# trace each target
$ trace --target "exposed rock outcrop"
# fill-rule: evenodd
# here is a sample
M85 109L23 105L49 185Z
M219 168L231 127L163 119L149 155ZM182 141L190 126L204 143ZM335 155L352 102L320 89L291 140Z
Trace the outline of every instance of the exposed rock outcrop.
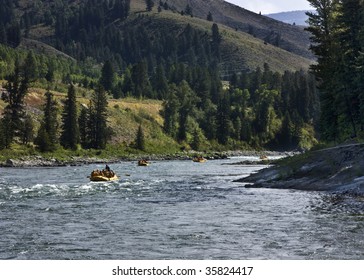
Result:
M291 189L325 191L344 192L348 192L352 194L364 195L364 144L352 144L308 152L303 154L278 161L275 166L268 168L262 170L245 178L237 180L240 182L251 183L246 185L248 187L255 187Z

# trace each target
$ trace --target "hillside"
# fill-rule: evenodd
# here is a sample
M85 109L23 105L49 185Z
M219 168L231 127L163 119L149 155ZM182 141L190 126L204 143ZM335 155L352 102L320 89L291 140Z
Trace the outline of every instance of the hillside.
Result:
M213 17L214 22L230 27L238 32L251 34L253 36L262 40L273 40L275 38L279 37L279 42L278 47L309 59L313 59L314 57L308 49L310 44L308 32L304 31L302 27L296 26L278 21L269 17L255 13L230 3L220 0L201 0L197 1L181 0L168 0L168 4L178 12L185 10L186 6L189 5L192 10L193 16L203 19L206 19L208 12L211 12ZM132 6L136 10L144 5L142 5L143 0L134 0Z
M219 30L222 37L221 56L220 68L223 76L227 78L235 72L250 71L254 70L258 67L263 68L264 63L268 64L272 70L282 73L286 70L291 71L308 68L313 61L290 52L283 50L254 37L244 32L238 32L228 26L220 25ZM146 26L151 33L155 30L167 26L173 32L181 33L187 24L190 24L194 29L199 30L204 33L211 33L211 22L195 17L183 16L169 11L165 11L160 13L155 12L150 15L153 20Z
M303 26L307 26L308 25L306 21L308 20L308 16L305 13L309 11L301 10L303 11L294 11L277 13L269 14L265 15L276 20L289 24L299 25Z
M84 149L106 149L107 145L124 149L135 149L134 142L138 131L142 128L147 140L137 149L151 153L163 150L200 150L280 148L290 149L296 147L309 148L316 142L314 128L319 116L318 95L314 77L305 71L313 61L299 54L282 49L281 43L288 41L272 29L267 38L258 37L277 22L221 1L211 2L210 8L217 9L206 18L202 15L202 11L209 1L201 0L178 10L188 2L180 1L160 2L148 11L143 0L132 1L128 0L41 1L33 2L4 0L6 5L1 8L0 13L8 12L10 17L1 19L2 31L6 31L0 42L0 78L8 81L3 83L4 88L3 101L0 105L4 109L0 129L4 135L0 142L0 148L7 149L14 143L33 144L42 151L53 150L61 143L67 150L70 146L60 138L72 135L67 128L72 126L69 122L55 127L57 118L63 121L68 108L66 94L72 94L73 150L80 146ZM251 23L247 32L233 26L227 18L239 20L240 17L250 17ZM282 24L285 29L292 31L292 26ZM81 128L79 138L76 134L77 125ZM12 94L17 95L16 99L9 98ZM27 107L22 106L24 96ZM194 16L200 10L201 16ZM33 129L32 118L36 121ZM53 100L54 96L57 100L57 106Z
M292 71L302 69L308 69L314 58L308 49L309 43L308 34L300 27L289 25L249 11L221 0L216 1L204 0L195 1L175 0L166 1L169 6L168 10L163 9L158 12L156 4L151 12L147 14L144 0L132 0L130 4L130 15L126 23L115 22L106 26L106 28L112 27L113 33L117 32L111 25L117 27L122 32L131 26L142 25L147 29L149 34L168 25L171 35L178 37L182 29L188 24L204 32L210 33L212 23L206 20L208 10L212 13L213 21L219 24L221 30L222 42L220 67L223 77L227 77L234 72L249 71L255 70L257 66L262 68L264 63L268 63L272 70L283 73L286 69ZM41 51L52 52L56 48L67 55L78 59L79 49L72 51L66 46L62 47L65 43L57 43L59 39L56 34L54 22L56 18L53 18L53 24L41 23L32 25L28 33L28 38L33 41L22 42L22 47L32 48ZM26 1L19 1L18 16L33 13L38 14L42 18L41 14L48 9L56 11L58 3L51 1L39 1L37 8L33 5ZM86 1L69 1L69 9L68 13ZM193 17L186 15L182 16L180 12L185 10L187 4L192 8ZM145 16L152 16L154 23L139 19ZM36 44L36 40L42 43ZM47 49L47 45L52 46ZM108 49L117 47L113 46Z

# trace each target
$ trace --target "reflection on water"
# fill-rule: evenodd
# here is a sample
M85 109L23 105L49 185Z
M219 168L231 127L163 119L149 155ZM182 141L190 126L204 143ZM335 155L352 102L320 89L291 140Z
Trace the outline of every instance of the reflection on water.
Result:
M233 180L257 171L261 166L229 165L243 159L237 159L211 161L201 164L188 161L165 161L153 162L149 167L139 167L133 162L123 162L110 166L122 179L112 182L89 182L86 177L92 169L102 169L104 165L48 168L0 169L0 259L362 259L364 255L363 237L364 231L363 201L358 197L326 193L263 189L248 189Z

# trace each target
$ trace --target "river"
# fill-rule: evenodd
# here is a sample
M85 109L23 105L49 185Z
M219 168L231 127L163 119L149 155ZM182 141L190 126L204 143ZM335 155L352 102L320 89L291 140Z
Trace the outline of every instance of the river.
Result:
M109 165L121 177L119 181L105 183L89 182L87 176L92 169L102 169L104 165L90 165L44 168L0 168L0 259L22 259L33 260L59 259L64 260L75 259L79 260L142 259L358 259L364 259L364 209L361 201L350 201L329 193L245 188L244 184L232 182L258 170L264 166L230 165L244 158L233 158L222 160L211 160L205 163L194 163L190 161L156 161L146 167L138 167L135 162L122 162Z

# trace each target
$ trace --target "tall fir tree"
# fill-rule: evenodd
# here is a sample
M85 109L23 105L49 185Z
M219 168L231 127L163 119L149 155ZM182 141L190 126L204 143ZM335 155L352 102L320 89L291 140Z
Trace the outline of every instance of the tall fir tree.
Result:
M65 101L62 116L62 126L61 124L62 131L60 141L61 145L66 148L76 150L77 146L80 142L80 136L78 122L77 106L76 95L76 91L74 85L70 85L68 90L67 97Z
M2 122L4 129L6 126L6 146L8 146L14 141L14 137L18 137L19 140L22 139L22 133L24 132L22 129L26 114L25 111L25 106L24 99L26 95L29 85L28 77L24 73L20 64L18 60L16 60L14 73L7 77L7 82L5 86L5 91L1 96L3 100L7 104L4 109Z
M109 59L104 64L101 71L102 72L101 75L100 83L106 91L111 91L112 88L114 84L115 78L115 72L112 64Z
M307 12L309 27L305 29L312 33L311 39L312 43L310 48L317 57L317 64L312 65L311 68L317 79L321 94L320 98L321 108L321 129L323 138L330 141L338 140L339 136L338 121L338 113L335 108L337 99L336 92L337 85L336 67L338 64L340 51L338 43L335 38L336 32L336 18L338 6L338 0L307 0L315 10L315 12Z
M88 123L89 125L89 119L88 108L84 106L82 106L78 120L79 131L80 135L80 143L82 148L89 148L90 146L90 137L89 128Z
M148 12L152 11L152 10L154 6L154 1L152 0L145 0L146 5L146 9Z
M139 125L137 133L135 142L136 146L137 149L143 151L145 150L145 141L144 132L141 125Z
M45 92L46 101L43 108L43 119L36 138L35 143L42 152L47 152L56 150L58 142L58 109L57 102L54 98L54 95L49 91Z
M91 131L90 144L90 148L100 149L104 149L106 146L109 134L109 129L107 125L107 108L108 104L107 97L106 93L102 85L98 84L91 99L89 121L89 131Z

